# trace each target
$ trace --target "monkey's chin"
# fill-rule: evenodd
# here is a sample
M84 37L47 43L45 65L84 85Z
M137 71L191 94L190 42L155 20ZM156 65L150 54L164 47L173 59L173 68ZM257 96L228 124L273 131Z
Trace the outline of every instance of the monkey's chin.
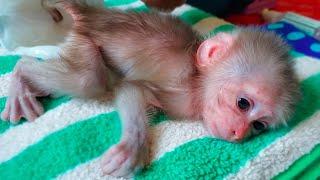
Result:
M217 130L216 127L216 125L212 122L208 123L210 122L205 121L205 128L209 135L214 138L219 139L225 140L220 136L220 135Z

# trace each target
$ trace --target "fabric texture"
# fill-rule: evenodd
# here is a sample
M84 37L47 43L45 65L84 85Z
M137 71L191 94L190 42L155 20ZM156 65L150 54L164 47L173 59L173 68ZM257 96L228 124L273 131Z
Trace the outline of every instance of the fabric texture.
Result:
M232 143L209 137L201 122L188 120L178 121L170 120L166 115L160 112L153 116L150 130L150 157L152 161L150 165L136 174L134 179L272 179L270 178L285 179L289 177L318 177L320 133L320 61L301 52L292 51L292 55L296 64L295 68L301 81L301 91L303 95L288 126L263 133L242 143ZM100 163L103 153L112 145L119 141L121 129L120 120L118 115L111 103L103 99L99 101L76 99L65 97L58 98L41 98L46 112L33 123L23 121L15 126L0 120L0 179L116 179L109 176L102 177ZM187 5L183 5L172 12L205 36L213 35L221 31L231 31L234 26L207 13ZM3 110L8 94L8 89L13 69L20 56L0 56L0 111ZM110 8L131 9L138 11L149 11L142 2L134 0L106 0L105 5Z

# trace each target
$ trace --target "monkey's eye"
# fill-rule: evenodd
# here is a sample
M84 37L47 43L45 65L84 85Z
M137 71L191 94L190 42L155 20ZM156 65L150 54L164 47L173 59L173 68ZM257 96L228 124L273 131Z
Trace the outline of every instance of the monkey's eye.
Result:
M265 124L265 122L256 120L255 122L254 120L252 124L254 129L258 131L262 131L268 128L266 127L268 126L266 122Z
M249 100L248 100L245 98L238 98L237 101L237 105L240 110L244 111L248 111L249 107L250 109L250 104Z

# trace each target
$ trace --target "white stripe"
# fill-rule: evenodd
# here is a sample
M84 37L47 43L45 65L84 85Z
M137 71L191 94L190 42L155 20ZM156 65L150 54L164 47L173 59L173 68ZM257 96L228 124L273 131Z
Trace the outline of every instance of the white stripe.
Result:
M270 179L279 173L285 170L295 161L300 157L305 154L311 151L314 146L320 143L320 111L319 111L308 120L304 121L297 126L282 138L276 141L260 152L254 159L250 161L236 174L228 176L228 179L250 179L254 180L259 179Z
M117 178L110 176L107 175L103 176L103 173L100 165L101 163L102 158L100 157L98 158L97 158L88 162L78 166L74 169L70 170L64 174L61 175L56 178L56 179L63 180L76 180L74 179L81 180L86 180L90 179L99 180L124 180L124 178Z
M203 137L208 135L203 126L201 122L197 121L166 121L158 125L154 126L150 130L150 143L151 141L150 148L150 158L153 160L159 159L164 153L174 150L175 148L192 140ZM61 175L58 179L65 179L69 180L76 179L93 179L101 179L101 175L102 173L100 163L102 156L97 159L91 161L78 166L74 169L67 172ZM108 179L111 177L107 176L103 177Z
M60 51L60 47L52 45L44 45L42 46L24 47L19 47L12 51L9 51L4 49L0 49L0 55L3 56L13 55L28 56L42 58L42 59L57 58L58 56L58 52Z
M166 121L162 123L151 128L151 141L150 158L154 160L158 159L167 152L171 151L175 149L179 146L193 140L204 137L209 135L205 129L201 121L177 121L171 120L173 121Z
M112 6L109 8L114 8L124 10L132 9L140 7L146 5L141 1L138 1L128 4L116 6Z
M9 87L12 74L11 73L7 73L0 76L0 98L3 97L4 97L8 96L9 91Z
M1 47L1 44L0 46L0 56L2 56L6 54L7 52L7 50Z
M18 126L9 129L4 133L0 135L0 163L10 159L14 156L18 154L26 148L31 145L37 142L41 139L50 134L61 129L71 125L72 124L83 120L98 114L109 112L113 109L108 102L97 101L87 100L74 99L63 104L39 117L35 122L28 122Z
M297 72L298 76L299 79L302 80L307 78L318 73L320 73L320 62L318 59L314 59L314 58L307 56L303 56L305 57L301 57L295 58L295 71Z
M178 7L171 12L171 14L177 16L181 15L186 12L192 10L197 8L195 8L189 5L185 4L182 4L184 5Z

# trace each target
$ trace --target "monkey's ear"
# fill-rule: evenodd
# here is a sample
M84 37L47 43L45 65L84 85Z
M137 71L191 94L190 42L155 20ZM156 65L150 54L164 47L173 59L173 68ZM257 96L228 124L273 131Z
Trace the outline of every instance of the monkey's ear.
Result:
M196 58L197 64L202 67L212 64L213 62L221 60L222 58L227 52L234 42L234 38L233 35L225 33L218 33L217 35L202 42L197 51Z

